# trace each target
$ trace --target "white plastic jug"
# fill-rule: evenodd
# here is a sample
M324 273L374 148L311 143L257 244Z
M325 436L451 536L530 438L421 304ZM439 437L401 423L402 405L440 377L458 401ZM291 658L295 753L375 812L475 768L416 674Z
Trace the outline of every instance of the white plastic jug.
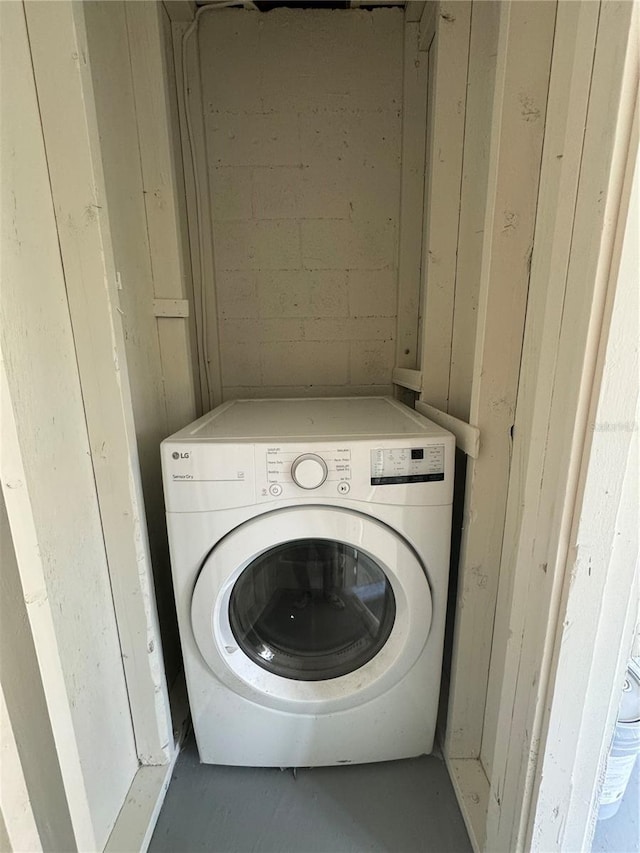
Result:
M633 658L629 663L624 684L615 732L607 762L604 783L600 794L598 820L608 819L617 813L626 789L637 758L640 753L640 665Z

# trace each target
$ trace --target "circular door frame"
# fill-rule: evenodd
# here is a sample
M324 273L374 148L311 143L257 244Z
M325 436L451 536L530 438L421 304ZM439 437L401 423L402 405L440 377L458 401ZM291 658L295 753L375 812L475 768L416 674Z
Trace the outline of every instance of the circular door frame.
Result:
M210 552L203 565L193 591L191 611L191 625L196 643L208 667L230 689L249 700L268 707L299 713L329 713L361 704L387 691L407 674L423 650L428 638L432 615L431 591L425 568L407 542L395 531L372 517L348 509L326 506L306 506L281 509L248 520L225 536ZM239 646L232 632L229 617L229 602L235 581L257 557L274 547L296 540L308 538L341 542L363 551L381 567L388 579L395 597L396 615L393 627L385 644L371 660L348 674L326 680L308 681L290 679L267 671L252 660Z

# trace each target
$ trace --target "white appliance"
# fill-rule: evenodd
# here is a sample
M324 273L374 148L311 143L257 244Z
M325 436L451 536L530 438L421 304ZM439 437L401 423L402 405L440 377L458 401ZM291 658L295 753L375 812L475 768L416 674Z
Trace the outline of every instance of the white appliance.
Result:
M382 761L431 752L438 704L447 593L454 464L454 436L388 397L328 399L240 400L224 404L162 443L162 462L169 537L179 627L195 735L202 762L233 765L294 767Z

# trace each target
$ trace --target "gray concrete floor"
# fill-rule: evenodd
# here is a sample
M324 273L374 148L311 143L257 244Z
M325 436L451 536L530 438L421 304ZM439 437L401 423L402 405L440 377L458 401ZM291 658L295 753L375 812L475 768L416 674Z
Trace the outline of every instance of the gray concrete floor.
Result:
M151 853L185 853L204 850L213 853L387 853L470 853L471 847L445 765L437 756L374 764L298 770L295 779L292 770L236 768L200 764L192 736L179 758L149 849Z

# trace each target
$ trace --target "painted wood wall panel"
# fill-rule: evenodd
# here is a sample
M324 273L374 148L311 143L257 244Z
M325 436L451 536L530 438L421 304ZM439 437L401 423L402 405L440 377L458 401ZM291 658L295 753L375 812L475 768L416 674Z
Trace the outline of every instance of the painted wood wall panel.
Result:
M601 4L568 267L557 302L546 301L551 314L538 319L550 339L526 354L541 371L533 413L535 434L547 437L543 444L533 445L525 474L525 503L518 533L506 554L514 572L505 666L500 706L489 813L488 843L498 849L523 844L526 831L526 805L531 802L547 704L553 695L551 684L554 647L565 628L561 598L577 581L573 572L589 575L589 564L576 565L575 514L583 493L581 464L591 442L588 424L593 389L598 390L597 356L601 334L606 342L607 317L605 309L634 108L637 104L638 58L637 47L630 59L628 45L633 4L612 2ZM562 839L566 797L570 779L564 796L556 804L563 819L557 829ZM542 369L550 349L554 358L550 369ZM624 465L629 443L624 456L618 456L614 468ZM576 683L585 675L577 662Z
M125 4L142 178L154 296L166 304L179 302L189 309L184 320L157 322L163 382L167 432L170 434L195 419L198 413L195 368L197 361L193 324L193 288L186 222L186 205L182 165L170 22L162 3L131 3Z
M456 275L458 252L458 230L462 172L471 8L471 2L440 2L435 6L434 35L429 48L429 60L427 146L422 273L422 309L421 366L423 377L421 400L443 411L448 412L450 363L452 355L452 337L456 299Z
M148 231L145 192L159 192L158 188L144 190L125 2L92 2L85 6L87 37L106 194L114 259L120 287L118 294L124 337L139 461L144 495L144 503L167 677L171 683L178 672L180 662L166 530L159 453L160 442L169 434L158 327L153 308L155 294L149 235L158 233L152 228ZM157 255L157 236L153 246L157 266L173 279L181 280L177 269L178 257L168 269L166 258ZM150 45L142 41L132 44L132 50L139 54L148 52ZM167 288L160 276L159 288Z
M143 763L167 763L171 754L172 732L153 581L124 334L110 226L119 211L110 212L105 186L84 15L87 5L61 2L25 4L31 48L68 300L103 529L138 754ZM66 120L59 120L62 108Z
M516 416L513 467L505 526L505 546L502 557L503 567L498 594L482 748L483 764L491 772L498 731L498 709L508 640L509 614L513 591L515 554L510 543L515 541L525 506L540 499L535 491L525 492L525 474L529 460L542 451L548 440L547 431L535 422L534 407L551 398L552 388L548 381L557 368L557 352L553 344L559 338L567 271L568 267L583 146L583 128L586 123L599 10L598 3L570 3L560 7L555 34L548 109L549 117L546 127L529 295L528 320L523 346L523 357Z
M11 842L6 849L15 851L58 850L73 851L76 844L53 733L23 592L18 565L4 499L0 491L0 646L2 653L0 676L3 709L0 724L0 805ZM3 405L9 405L9 401L2 400Z
M405 7L403 74L401 188L399 234L398 290L395 368L416 369L418 362L418 321L420 309L424 195L424 180L427 125L427 85L428 55L419 49L419 23L409 21L410 7Z
M3 690L0 684L0 848L4 851L28 850L32 853L41 853L42 847L25 778L11 721L6 704ZM72 833L69 837L67 849L72 850L74 842Z
M557 649L554 678L562 693L551 709L545 748L538 774L539 786L532 827L532 849L539 850L589 849L595 824L599 789L615 724L640 600L640 577L638 573L640 496L640 466L638 441L640 382L639 346L640 338L640 175L638 160L638 107L628 166L629 172L635 171L635 184L621 205L596 375L602 379L596 399L592 399L581 487L579 518L574 522L568 568L569 572L566 606L563 613L562 640ZM578 723L564 699L569 693L587 710ZM590 797L576 790L576 785L590 791ZM627 796L633 799L633 786L629 787ZM625 228L625 208L630 204ZM637 95L638 62L635 69Z
M184 167L184 141L181 131L181 112L179 86L182 78L176 67L176 46L171 21L162 4L159 8L161 33L161 44L165 74L165 100L167 112L167 119L171 134L170 145L175 179L174 192L174 204L178 214L179 234L179 250L183 257L183 266L185 274L184 291L190 302L190 313L188 329L183 334L188 335L192 391L196 416L203 412L201 366L198 359L198 345L196 331L196 319L194 305L196 294L193 265L193 258L190 246L187 183ZM162 350L162 325L159 325ZM190 404L190 400L185 406L185 414ZM179 413L176 408L176 421Z
M501 5L487 200L483 239L478 316L470 421L480 429L480 450L478 458L467 463L465 509L462 536L448 723L445 748L449 758L478 758L480 751L500 564L512 446L512 436L526 306L539 177L556 8L554 3L523 2Z
M449 375L448 413L463 420L469 420L470 413L481 266L489 167L489 155L494 81L495 77L500 3L493 0L472 3L466 103L459 231L457 245L457 261Z
M197 361L202 411L210 410L222 402L221 366L214 268L214 247L210 237L212 233L209 182L207 162L197 31L198 23L195 19L189 24L180 19L172 18L173 63L178 101L178 113L182 152L186 207L186 221L190 250L193 293L193 331Z
M3 113L9 118L2 122L2 244L1 335L4 370L2 484L36 650L43 670L44 688L78 845L88 849L102 847L115 820L138 764L133 735L86 424L55 221L26 26L22 3L1 4Z

